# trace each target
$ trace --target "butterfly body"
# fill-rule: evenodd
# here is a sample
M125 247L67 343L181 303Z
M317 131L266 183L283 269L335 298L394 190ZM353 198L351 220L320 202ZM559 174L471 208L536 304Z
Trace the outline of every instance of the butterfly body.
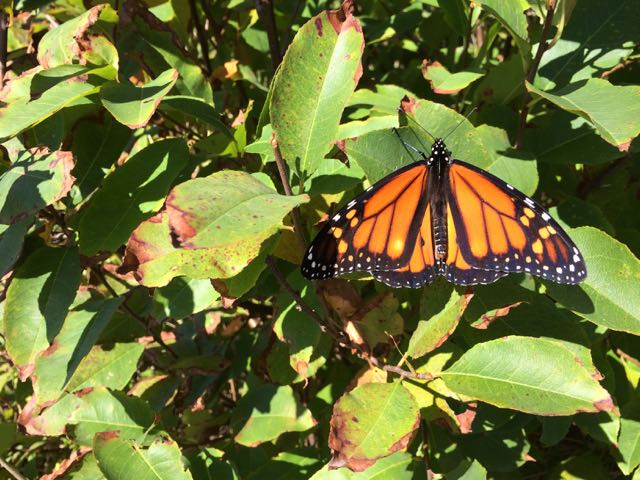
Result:
M369 272L374 278L392 287L419 287L430 282L439 275L458 285L488 284L512 272L526 272L561 283L579 283L586 275L586 268L580 252L563 230L542 207L507 183L477 167L453 158L442 139L436 139L429 155L421 154L421 159L388 175L351 201L331 218L316 237L305 254L301 268L303 275L311 279L321 279L355 271Z

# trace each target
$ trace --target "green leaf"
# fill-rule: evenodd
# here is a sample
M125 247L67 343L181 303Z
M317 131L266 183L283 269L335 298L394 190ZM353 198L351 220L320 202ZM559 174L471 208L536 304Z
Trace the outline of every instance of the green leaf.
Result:
M186 277L174 278L168 285L155 290L153 297L155 302L154 311L154 316L158 319L163 319L168 317L176 319L181 319L211 307L214 302L220 298L220 294L215 291L209 279L193 279Z
M364 39L361 27L357 19L348 13L344 21L340 21L341 12L328 11L321 13L304 24L298 31L288 49L273 81L270 111L272 127L278 141L283 158L293 168L300 172L302 181L313 173L324 156L330 149L337 136L341 115L362 73L361 57L364 46Z
M135 154L121 167L107 177L101 189L92 197L91 202L82 216L78 229L79 243L83 254L90 256L100 251L114 251L124 244L136 227L162 207L166 196L178 175L187 164L189 156L186 144L183 139L169 139L154 143Z
M138 362L144 350L144 346L139 343L116 343L109 347L94 346L87 356L83 358L65 388L71 392L90 387L102 386L112 389L119 390L125 388L136 371Z
M481 168L487 169L496 161L496 157L484 143L481 135L464 117L443 105L425 100L419 100L415 103L405 104L408 116L412 117L419 125L428 130L431 135L442 138L457 128L447 140L447 144L454 157L471 163ZM354 140L346 140L346 152L349 158L359 165L373 184L396 169L418 160L416 153L409 153L394 133L388 129L368 133ZM427 153L433 139L415 125L413 120L408 121L409 128L400 128L399 132L404 141Z
M285 432L303 432L313 427L316 423L310 411L302 406L296 398L291 387L287 386L277 386L269 384L263 384L251 388L247 394L240 399L231 417L231 426L236 433L235 441L242 445L253 447L275 439Z
M597 229L590 227L582 227L571 230L571 236L582 253L588 270L586 280L579 285L571 287L557 285L552 283L546 283L549 295L566 307L595 324L618 330L640 335L640 304L635 300L640 294L640 262L626 246Z
M232 135L227 127L222 121L219 114L211 104L206 102L199 98L195 97L179 95L173 96L166 96L159 106L159 110L169 112L177 112L181 114L195 119L208 125L216 130Z
M76 79L64 82L51 87L34 100L28 101L29 96L22 97L20 101L11 102L6 108L0 109L0 142L3 142L17 135L23 131L43 121L65 107L98 91L100 88L84 81Z
M640 87L635 85L623 86L613 85L602 79L590 79L571 84L552 93L543 91L527 82L526 86L528 91L549 101L561 108L584 118L592 124L600 136L611 144L624 151L628 150L631 141L640 134Z
M278 313L273 326L274 332L280 341L287 345L289 353L288 360L292 369L304 379L314 375L318 369L327 361L322 353L323 347L327 346L326 338L317 322L306 313L299 310L296 302L292 300L290 295L286 293L278 297ZM320 311L320 301L313 287L296 273L290 276L289 280L296 288L300 288L300 295L304 302L316 311Z
M65 22L61 25L48 31L39 42L37 60L45 68L49 68L65 64L71 64L78 60L84 46L83 43L89 37L88 31L97 21L101 11L108 5L103 4L92 7L82 14L72 19Z
M403 452L397 452L377 461L372 466L361 472L354 472L345 467L336 469L330 468L328 464L311 477L310 480L425 480L426 478L424 471L421 467L421 462L414 460L410 453Z
M137 86L128 82L120 83L114 81L105 83L100 90L100 95L102 103L109 112L121 123L132 129L144 127L155 112L158 105L174 86L178 77L178 72L172 68L160 74L157 78L141 86Z
M564 345L556 341L538 338L510 336L475 345L450 367L439 374L450 389L458 394L480 400L497 406L540 415L571 415L582 411L587 412L609 411L615 408L610 395L600 385L592 374L594 370L583 364L584 359L578 357Z
M392 336L402 335L404 328L404 321L402 317L398 312L399 302L392 292L387 291L375 296L362 306L358 310L350 319L368 346L372 349L381 343L389 343Z
M174 188L167 200L165 210L159 215L141 224L133 233L127 245L127 254L130 260L138 263L136 272L145 286L164 286L175 276L184 275L194 278L226 278L234 276L259 254L262 243L280 228L284 216L294 207L309 200L306 195L294 196L281 196L254 177L244 172L225 170L207 177L190 180Z
M419 409L413 397L400 382L393 383L370 383L357 387L339 399L334 406L331 422L331 431L328 444L334 452L334 457L331 463L334 467L345 466L355 471L365 470L379 459L406 448L419 422Z
M120 392L112 392L103 387L96 387L89 393L81 397L82 404L78 410L74 412L68 422L75 425L74 434L79 444L87 446L91 445L95 434L101 432L109 432L117 430L122 438L133 439L142 438L153 424L154 416L147 403L136 397L132 397Z
M618 461L618 466L625 475L630 475L637 466L640 465L640 403L637 397L630 402L633 402L622 409L622 417L620 420L620 432L617 443L618 451L621 457Z
M65 480L106 480L98 466L96 457L93 453L89 453L82 457L80 466L69 471L65 476Z
M603 9L600 0L579 0L572 11L571 18L557 43L543 55L538 72L538 78L535 83L545 89L566 85L572 82L598 76L620 64L633 53L635 45L640 41L640 32L637 27L637 20L640 15L640 5L634 0L621 0ZM599 11L599 16L593 13Z
M74 376L79 365L88 354L111 317L122 301L122 298L105 301L91 301L82 305L82 309L71 311L67 316L59 332L46 350L40 352L35 361L34 377L32 379L34 391L38 404L42 405L55 400L61 396L68 387ZM70 387L68 391L73 391Z
M538 177L537 164L534 157L528 152L521 150L515 150L511 145L506 131L498 128L487 125L481 125L475 129L480 135L485 145L494 151L495 159L486 169L490 172L529 196L533 196L538 186Z
M374 116L362 121L357 120L346 123L340 124L336 138L339 140L343 140L349 138L356 138L373 131L386 129L390 130L398 127L398 119L397 115L382 115L380 116ZM332 159L324 159L323 164L327 161ZM319 167L322 168L322 163Z
M100 469L108 480L125 480L134 478L138 480L191 480L192 476L185 467L179 447L174 441L155 440L147 449L141 446L120 437L117 432L108 432L97 435L93 443L94 452Z
M442 310L433 316L424 308L427 304L424 300L427 294L432 295L432 289L425 290L425 295L421 304L420 319L417 326L410 339L407 354L411 357L415 358L420 357L436 349L446 341L456 328L461 317L470 299L470 296L458 294L455 290L452 290L448 301Z
M374 90L362 88L355 91L351 96L347 104L350 107L360 107L364 109L368 112L382 115L397 116L401 100L406 96L415 97L412 92L402 87L395 85L381 84L383 85L376 85Z
M528 69L529 62L531 61L531 48L528 38L527 23L525 13L529 6L526 0L516 0L505 2L501 0L480 0L475 3L481 6L498 19L505 27L513 37L520 51L520 55L523 59L525 69Z
M621 154L619 150L599 136L594 130L588 121L581 117L577 117L570 113L562 110L557 110L548 115L536 118L536 128L525 129L525 148L530 149L539 161L558 164L583 164L592 165L605 163L620 158Z
M430 62L424 61L422 67L422 73L425 79L429 81L432 92L439 94L455 94L467 87L474 82L484 76L484 73L469 71L461 71L452 73L438 61Z
M73 185L74 177L70 174L73 167L73 157L71 152L58 151L49 153L47 150L36 150L20 152L17 159L0 177L0 223L7 224L13 224L25 219L31 219L37 211L65 197Z
M103 122L92 121L87 119L79 123L74 130L73 141L71 149L75 158L76 162L72 172L76 179L75 185L79 192L71 192L76 204L87 198L90 193L99 186L106 174L114 165L131 139L131 131L126 127L116 121L108 115Z
M0 250L3 254L0 258L0 277L3 277L12 267L18 258L22 249L25 235L33 223L33 218L27 218L11 225L0 225Z
M22 379L27 378L33 370L36 355L46 349L60 330L80 283L81 275L79 251L75 248L55 248L43 247L30 254L25 261L15 272L7 293L4 309L4 333L7 351L18 368Z
M472 462L464 461L453 470L446 473L446 478L452 480L483 480L487 478L487 471L477 459Z
M269 461L264 463L253 470L247 478L249 480L257 480L265 478L295 480L307 480L311 472L317 470L320 461L317 457L315 450L304 450L300 449L300 453L307 453L304 455L293 452L281 452Z
M309 177L305 183L305 190L309 195L330 194L339 194L352 189L356 186L362 184L364 173L354 161L348 166L339 160L327 158L323 160L316 171Z

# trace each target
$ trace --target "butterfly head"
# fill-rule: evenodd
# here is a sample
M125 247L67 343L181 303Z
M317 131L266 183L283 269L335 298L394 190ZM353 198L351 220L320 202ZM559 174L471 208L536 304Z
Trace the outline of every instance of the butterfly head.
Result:
M451 163L451 152L447 148L445 143L443 139L437 138L433 144L431 148L431 152L428 161L429 165L436 163Z

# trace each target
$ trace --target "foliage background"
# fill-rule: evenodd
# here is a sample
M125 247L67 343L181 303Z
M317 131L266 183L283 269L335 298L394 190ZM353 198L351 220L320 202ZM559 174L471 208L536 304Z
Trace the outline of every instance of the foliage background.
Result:
M640 478L640 342L640 170L635 139L640 132L639 3L633 0L467 1L463 0L359 1L353 16L336 2L159 0L98 3L76 1L2 0L0 18L0 263L2 291L0 458L2 478L134 479L229 478L399 479L428 478ZM570 233L584 254L590 275L580 287L559 286L516 274L488 286L462 290L440 281L421 290L391 290L361 275L312 285L297 272L303 246L327 215L374 181L411 160L390 131L396 125L412 144L429 143L421 130L411 133L397 110L404 95L418 100L412 114L428 131L442 136L469 115L448 141L456 156L493 172L543 203Z

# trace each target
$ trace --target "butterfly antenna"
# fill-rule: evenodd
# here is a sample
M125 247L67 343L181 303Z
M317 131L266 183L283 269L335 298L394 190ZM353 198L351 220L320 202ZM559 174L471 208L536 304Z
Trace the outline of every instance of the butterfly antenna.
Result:
M400 135L398 129L394 127L393 131L409 154L412 159L413 159L412 155L410 150L412 150L424 159L426 159L426 155L425 152L420 150L416 148L412 145L404 141L404 140Z
M451 132L450 132L443 138L443 142L452 134L457 130L459 126L463 124L464 121L468 120L468 119L473 112L477 109L477 107L473 107L473 109L457 124Z
M411 116L405 112L402 108L398 108L398 111L403 114L412 122L419 128L425 132L434 142L437 138L432 134L416 120Z

